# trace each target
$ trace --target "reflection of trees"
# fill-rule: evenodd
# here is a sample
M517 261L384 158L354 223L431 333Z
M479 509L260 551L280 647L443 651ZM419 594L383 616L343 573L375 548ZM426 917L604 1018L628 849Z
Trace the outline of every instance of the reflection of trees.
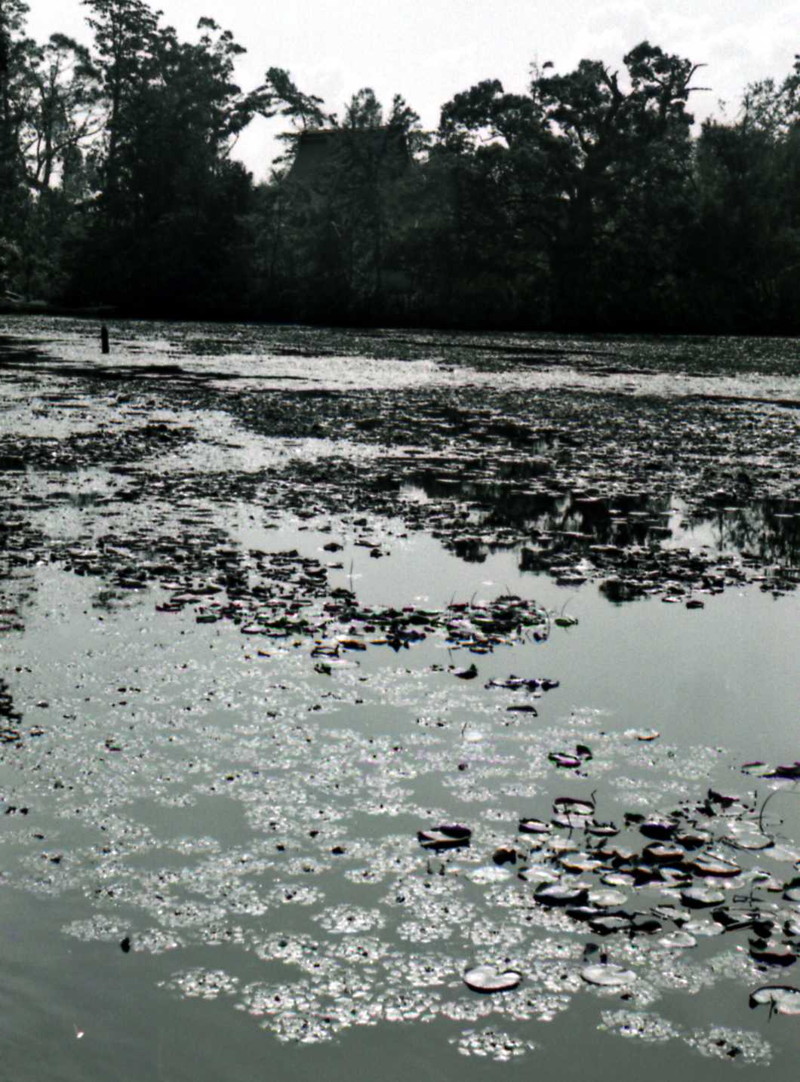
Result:
M25 610L35 591L36 581L32 570L24 565L24 558L9 551L5 543L3 531L0 531L0 632L7 633L24 629Z
M451 473L419 471L409 480L423 489L428 498L455 501L468 508L483 527L521 529L542 534L558 534L573 535L575 540L617 545L644 544L663 538L668 531L664 524L669 512L669 498L632 493L608 497L593 496L569 491L560 493L545 489L523 488L507 479L473 479Z
M505 492L500 493L484 520L486 525L524 528L546 534L571 535L575 541L584 540L592 544L608 544L620 546L643 545L663 539L664 531L663 523L668 509L668 500L633 494L613 498L588 496L566 493L558 496L544 492Z
M689 520L691 527L705 526L711 529L714 547L721 551L733 551L752 555L764 562L776 562L797 563L800 559L800 500L768 499L738 507L721 508L714 513L703 512L692 515Z
M421 471L412 480L432 499L459 502L478 528L518 530L556 541L560 550L588 545L639 546L658 546L675 538L669 522L672 497L628 492L609 497L573 492L557 493L546 489L522 488L509 480L470 479L459 475ZM741 506L698 511L687 515L689 530L704 529L713 550L749 554L763 562L800 563L800 500L768 499Z

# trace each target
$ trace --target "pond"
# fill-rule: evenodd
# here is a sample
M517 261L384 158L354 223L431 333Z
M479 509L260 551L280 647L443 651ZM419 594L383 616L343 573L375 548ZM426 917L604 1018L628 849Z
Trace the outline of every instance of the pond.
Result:
M797 739L800 551L800 367L794 341L448 334L239 325L114 322L110 357L100 355L98 327L79 321L14 316L0 323L0 645L0 965L6 1075L15 1079L178 1079L529 1078L532 1071L601 1077L795 1077L799 1041L800 801Z

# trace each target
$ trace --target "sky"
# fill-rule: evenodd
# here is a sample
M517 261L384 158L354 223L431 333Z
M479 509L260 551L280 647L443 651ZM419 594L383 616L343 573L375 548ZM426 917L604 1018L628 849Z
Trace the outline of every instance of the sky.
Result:
M198 18L209 15L228 30L247 51L237 68L240 85L246 89L259 85L268 66L288 68L301 90L324 97L327 110L338 112L354 92L369 85L386 105L399 92L420 115L425 128L436 127L440 106L458 92L485 78L499 78L508 91L524 91L532 62L552 61L557 71L570 71L583 57L603 60L613 68L620 67L623 54L643 40L704 65L694 82L711 90L692 95L691 109L698 118L721 113L720 102L726 103L729 118L735 115L742 89L750 82L770 76L780 80L791 70L795 53L800 53L800 5L782 0L163 0L152 4L184 39L194 39ZM39 41L56 31L89 41L81 0L29 0L28 32ZM274 139L282 124L275 121L256 121L242 136L235 152L260 181L268 175L270 161L281 151Z

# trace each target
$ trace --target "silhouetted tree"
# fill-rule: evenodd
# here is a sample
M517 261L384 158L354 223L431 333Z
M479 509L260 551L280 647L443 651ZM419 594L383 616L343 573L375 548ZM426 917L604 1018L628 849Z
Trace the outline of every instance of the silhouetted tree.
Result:
M21 256L20 236L28 209L28 198L21 134L28 108L29 82L29 59L33 43L23 34L28 5L21 0L0 0L0 290L9 286L18 287Z
M272 86L279 85L285 106L279 111L296 119L286 170L276 181L278 189L260 197L260 237L264 251L259 265L270 272L261 276L261 290L283 299L293 313L308 318L374 318L386 308L388 274L395 279L389 288L396 293L396 269L386 265L396 213L393 192L410 163L409 138L418 128L419 118L399 95L394 98L388 117L369 87L356 93L345 107L342 123L335 115L323 112L321 100L301 95L285 71L277 81L272 68L268 76ZM309 124L309 104L317 124Z
M619 75L600 62L583 60L573 72L563 75L536 73L530 92L542 110L551 141L548 156L552 179L563 200L563 213L558 221L552 255L557 320L575 326L618 320L620 313L607 292L621 271L628 279L649 277L629 262L646 253L641 246L648 224L656 227L656 235L648 242L648 250L661 257L671 233L680 229L680 212L672 204L682 205L683 189L691 174L691 117L686 108L697 66L644 42L623 57L627 72L627 87ZM651 275L662 276L670 265L669 258L650 263Z
M735 120L712 119L694 136L689 105L698 65L644 41L626 54L619 71L589 58L562 74L549 63L533 68L526 92L510 94L496 78L478 82L444 103L436 133L424 133L413 110L398 94L385 109L371 88L362 88L335 115L318 96L300 90L287 70L270 66L261 86L243 92L234 71L243 49L212 19L200 19L196 41L184 41L145 0L83 0L94 41L89 49L57 33L38 46L25 35L26 0L0 0L0 287L75 301L106 301L137 312L242 314L327 320L407 320L454 325L661 330L794 331L800 324L800 56L784 79L767 78L746 88ZM283 117L292 124L270 182L255 189L248 173L230 157L237 138L255 114Z
M100 75L106 115L105 137L97 153L98 194L89 219L87 244L77 252L75 276L84 294L161 311L176 305L204 310L212 298L221 304L240 303L245 284L233 254L239 243L238 217L249 209L250 180L241 166L228 160L233 141L263 103L261 88L244 94L233 80L234 61L244 50L211 19L201 19L199 42L184 43L140 0L85 0L93 14L89 21L95 32L95 62Z

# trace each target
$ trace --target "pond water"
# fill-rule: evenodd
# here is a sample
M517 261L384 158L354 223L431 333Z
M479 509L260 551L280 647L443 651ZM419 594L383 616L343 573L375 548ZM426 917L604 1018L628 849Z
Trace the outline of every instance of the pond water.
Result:
M110 357L100 356L98 327L78 321L16 317L0 322L0 911L4 1071L9 1080L178 1079L529 1078L532 1071L611 1078L797 1077L800 932L800 792L797 787L800 500L798 349L791 340L576 338L115 322Z

